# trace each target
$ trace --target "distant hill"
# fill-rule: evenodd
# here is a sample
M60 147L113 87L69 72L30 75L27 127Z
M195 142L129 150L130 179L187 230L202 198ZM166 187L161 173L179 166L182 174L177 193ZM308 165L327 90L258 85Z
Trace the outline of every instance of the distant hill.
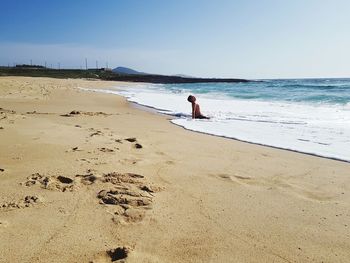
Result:
M159 75L157 74L153 74L137 71L133 69L125 67L120 67L122 66L115 68L111 71L118 74L135 75ZM173 77L189 78L193 78L195 77L183 74L177 74L172 76L175 76Z
M130 68L124 67L117 67L112 70L113 72L119 74L136 75L148 75L148 73L141 72L134 70Z
M189 75L181 74L175 74L177 75L172 75L176 77L189 78L196 78L194 77Z

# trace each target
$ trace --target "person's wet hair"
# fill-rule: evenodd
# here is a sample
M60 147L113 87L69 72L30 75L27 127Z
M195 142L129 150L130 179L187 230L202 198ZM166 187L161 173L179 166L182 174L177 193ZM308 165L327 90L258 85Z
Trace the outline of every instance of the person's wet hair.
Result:
M194 97L195 96L189 95L187 100L190 102L192 102L192 101Z

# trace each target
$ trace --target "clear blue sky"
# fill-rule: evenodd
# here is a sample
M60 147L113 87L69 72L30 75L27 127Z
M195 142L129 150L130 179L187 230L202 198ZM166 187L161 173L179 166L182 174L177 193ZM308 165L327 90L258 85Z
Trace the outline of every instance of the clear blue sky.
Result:
M84 67L84 58L88 57L89 67L94 67L96 59L102 67L108 61L110 67L125 66L147 72L166 74L184 74L206 77L282 78L305 77L350 77L350 1L344 0L255 0L223 0L217 1L207 0L141 1L125 0L95 1L4 0L0 0L0 64L27 63L32 59L34 64L46 64L56 66L59 61L62 67Z

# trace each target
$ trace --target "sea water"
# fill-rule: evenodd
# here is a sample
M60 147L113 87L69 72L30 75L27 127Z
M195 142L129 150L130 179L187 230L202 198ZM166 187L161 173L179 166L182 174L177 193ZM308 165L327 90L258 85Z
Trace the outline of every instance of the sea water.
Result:
M253 143L286 149L350 162L350 79L290 79L288 80L264 80L245 83L207 83L185 84L139 84L131 88L103 90L106 92L115 93L125 96L129 101L153 108L162 113L168 114L173 116L172 122L185 128L191 130ZM186 98L191 94L195 96L203 114L211 118L208 120L191 119L191 105Z

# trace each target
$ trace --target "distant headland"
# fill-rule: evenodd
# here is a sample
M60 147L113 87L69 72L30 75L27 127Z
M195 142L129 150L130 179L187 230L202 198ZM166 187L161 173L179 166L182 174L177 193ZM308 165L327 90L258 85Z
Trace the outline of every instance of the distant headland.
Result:
M40 65L30 65L25 64L21 65L16 65L13 67L0 67L0 76L19 76L42 77L65 78L83 78L116 81L141 82L164 84L189 83L210 83L215 82L230 83L249 82L250 80L234 78L200 78L183 75L166 75L152 74L141 72L125 67L118 67L114 69L107 68L81 69L56 69L44 67Z

